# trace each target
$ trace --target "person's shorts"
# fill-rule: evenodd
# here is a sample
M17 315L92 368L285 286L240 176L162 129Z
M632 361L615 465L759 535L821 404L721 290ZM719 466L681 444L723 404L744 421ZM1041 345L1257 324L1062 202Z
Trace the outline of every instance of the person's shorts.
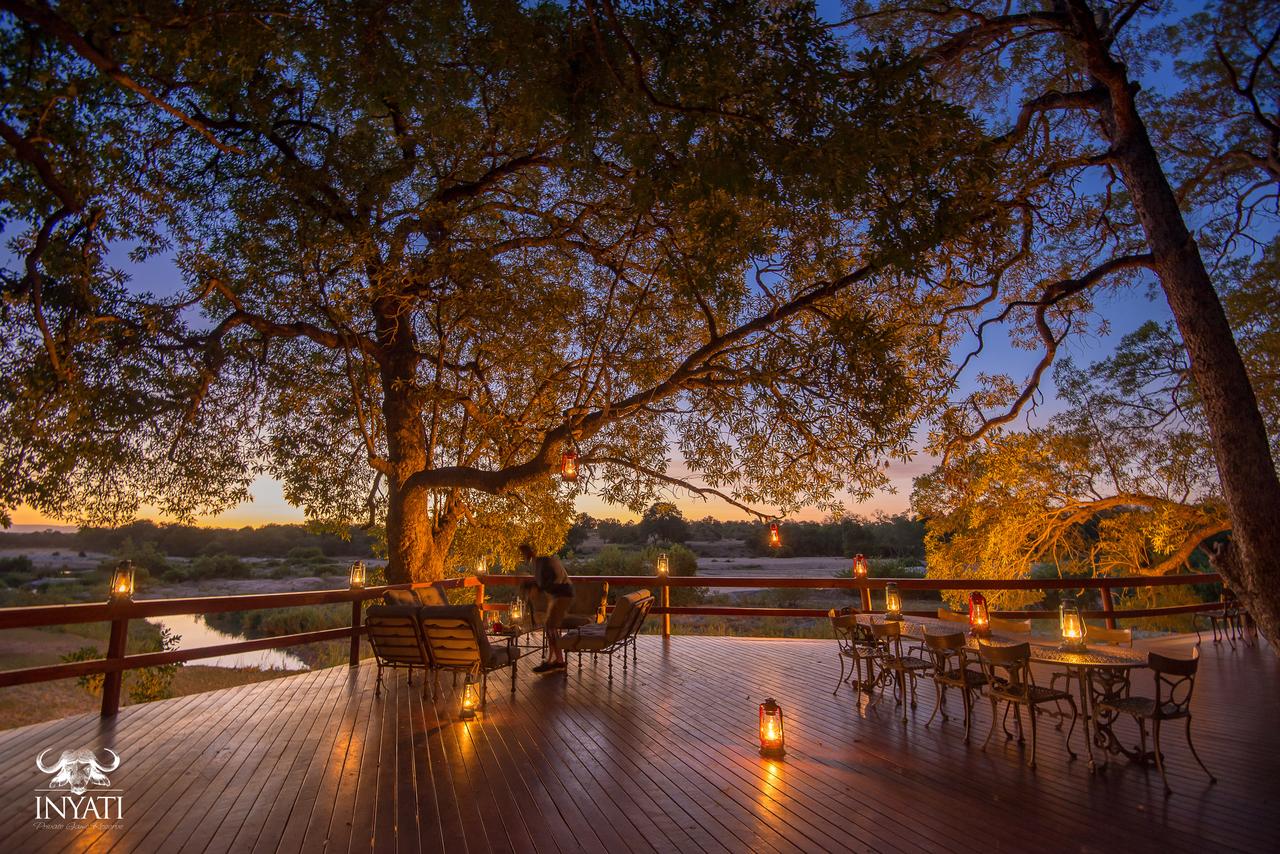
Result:
M572 602L572 597L553 597L550 601L548 608L545 624L545 629L550 632L555 632L559 630Z

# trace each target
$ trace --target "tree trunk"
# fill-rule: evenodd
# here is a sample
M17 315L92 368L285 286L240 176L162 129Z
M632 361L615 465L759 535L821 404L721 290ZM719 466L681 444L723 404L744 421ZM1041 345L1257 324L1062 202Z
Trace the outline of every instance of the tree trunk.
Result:
M389 584L436 580L443 577L444 558L434 537L428 490L418 487L405 487L409 477L427 467L428 453L423 427L421 407L414 395L419 358L410 318L404 315L392 301L379 300L374 305L378 336L386 354L379 364L383 399L382 409L387 433L387 457L392 470L388 475L388 502L386 528L388 559L386 573Z
M1224 310L1134 101L1134 91L1124 65L1115 60L1098 34L1093 15L1083 0L1077 0L1075 22L1091 75L1107 89L1111 100L1102 117L1114 160L1131 195L1154 259L1155 269L1183 339L1209 430L1224 495L1232 522L1232 542L1215 564L1250 612L1274 650L1280 651L1280 509L1280 484L1270 452L1264 421Z

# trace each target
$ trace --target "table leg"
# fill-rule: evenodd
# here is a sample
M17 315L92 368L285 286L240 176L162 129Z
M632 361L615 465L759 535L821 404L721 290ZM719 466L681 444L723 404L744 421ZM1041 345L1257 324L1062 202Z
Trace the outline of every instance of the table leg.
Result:
M1078 678L1081 700L1081 715L1083 719L1083 728L1089 760L1088 765L1090 773L1096 773L1097 765L1093 751L1093 734L1092 730L1093 716L1087 668L1073 668Z

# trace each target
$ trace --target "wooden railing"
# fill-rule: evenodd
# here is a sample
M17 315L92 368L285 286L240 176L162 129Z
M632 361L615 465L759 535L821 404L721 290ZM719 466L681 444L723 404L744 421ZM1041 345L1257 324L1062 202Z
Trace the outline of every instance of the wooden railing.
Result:
M285 648L314 642L350 639L350 665L359 664L363 604L391 590L427 586L404 584L331 590L0 608L0 630L101 622L111 623L107 654L99 659L0 671L0 687L100 674L104 676L101 714L108 717L118 712L124 671L254 651ZM1037 580L1032 579L1004 580L881 579L642 576L574 576L573 581L608 582L611 587L657 588L660 603L650 611L662 617L662 635L669 636L671 615L695 615L745 617L825 617L825 609L722 606L670 606L669 589L683 587L859 590L863 610L871 611L871 594L893 580L900 590L1100 590L1103 609L1083 611L1085 617L1105 619L1113 629L1117 618L1150 618L1219 609L1217 602L1141 609L1114 610L1112 598L1113 589L1218 583L1217 573L1189 575ZM126 655L129 620L153 617L257 610L346 603L352 604L351 626L185 649ZM504 611L506 603L486 602L485 586L516 586L529 579L522 575L481 575L436 582L447 589L474 588L475 602L486 610ZM1040 620L1057 619L1056 612L1041 610L993 611L995 617ZM933 616L935 612L905 610L906 615Z

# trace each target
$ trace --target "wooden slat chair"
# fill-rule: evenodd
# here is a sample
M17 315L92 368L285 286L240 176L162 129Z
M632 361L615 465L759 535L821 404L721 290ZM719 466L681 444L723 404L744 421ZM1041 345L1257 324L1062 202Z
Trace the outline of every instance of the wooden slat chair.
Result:
M1037 716L1041 704L1067 701L1072 711L1072 723L1066 737L1066 748L1072 759L1077 758L1069 743L1079 713L1074 698L1069 693L1036 685L1030 662L1030 643L1024 643L1008 646L993 646L979 641L979 658L992 706L992 720L991 729L983 746L984 750L996 730L999 701L1004 701L1015 709L1017 715L1018 741L1023 744L1021 707L1026 706L1029 712L1032 738L1032 749L1028 764L1032 769L1036 766ZM1006 739L1013 738L1006 728Z
M607 655L609 664L609 680L612 681L613 654L621 651L624 671L627 665L627 651L630 647L632 660L636 659L636 638L653 604L653 597L648 590L640 590L618 598L613 609L605 623L585 625L565 632L560 641L560 647L565 653L578 652L578 668L582 668L582 654Z
M991 631L1006 634L1019 634L1030 635L1032 630L1031 620L1014 620L991 618L989 622Z
M608 582L578 581L573 582L574 595L564 619L561 624L561 629L571 629L604 622L607 608ZM536 628L543 628L550 598L535 587L529 597L532 625Z
M408 670L410 685L412 681L414 668L422 668L424 693L426 697L428 682L428 672L432 665L418 618L418 607L414 605L373 605L368 608L365 615L366 632L374 652L377 669L375 696L380 696L384 668L404 668Z
M448 671L454 674L478 674L481 678L481 709L485 704L487 693L487 675L493 671L509 667L511 674L511 692L515 693L519 651L512 643L497 646L491 645L484 631L480 609L474 605L423 606L416 612L436 676L437 697L439 671Z
M845 660L850 659L848 679L857 691L864 690L869 685L872 665L869 660L878 656L881 650L867 626L858 622L854 613L848 609L837 610L832 608L828 613L832 626L833 633L837 641L841 672L833 694L838 693L840 685L846 681L845 670ZM864 681L862 677L862 663L867 660L868 679Z
M1191 703L1199 660L1199 648L1195 647L1191 659L1175 659L1152 652L1148 653L1148 666L1154 674L1154 698L1130 696L1097 703L1099 712L1123 713L1132 716L1139 725L1142 755L1146 755L1146 722L1151 721L1153 725L1155 762L1163 780L1165 796L1171 794L1161 750L1161 725L1163 721L1186 719L1186 740L1193 756L1209 778L1210 783L1216 783L1216 778L1199 757L1191 737Z
M437 583L406 589L391 589L384 592L383 597L383 604L421 607L426 606L446 605L450 604L446 590Z
M924 639L926 652L933 666L933 679L936 691L936 707L925 727L930 725L940 710L944 721L948 719L945 706L947 688L952 687L960 691L963 705L965 734L964 743L968 744L970 739L973 698L987 683L986 675L968 666L967 639L963 633L926 634Z

